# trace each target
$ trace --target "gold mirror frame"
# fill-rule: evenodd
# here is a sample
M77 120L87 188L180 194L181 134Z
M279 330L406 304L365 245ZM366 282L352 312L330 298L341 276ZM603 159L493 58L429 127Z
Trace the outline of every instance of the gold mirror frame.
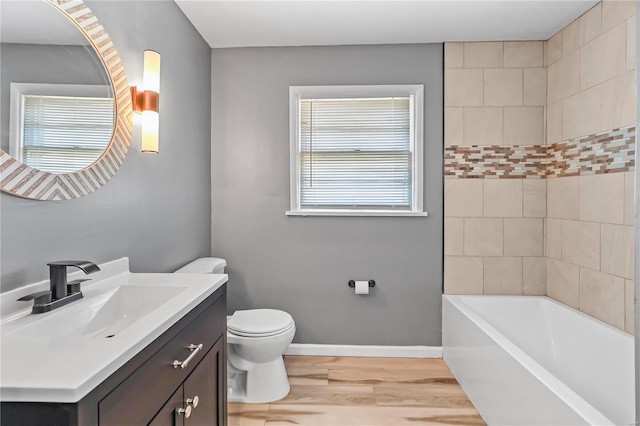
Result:
M114 115L115 121L113 133L106 149L98 159L88 167L71 173L55 174L36 169L19 162L0 148L0 190L25 198L40 200L61 200L77 198L92 193L104 185L119 169L128 150L132 132L132 109L130 89L123 66L112 42L102 26L87 6L80 0L44 0L55 6L67 16L87 38L103 63L113 90L115 109Z

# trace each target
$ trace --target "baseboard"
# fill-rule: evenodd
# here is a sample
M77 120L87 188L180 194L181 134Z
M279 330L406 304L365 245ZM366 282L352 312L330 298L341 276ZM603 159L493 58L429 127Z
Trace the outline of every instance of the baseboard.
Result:
M308 344L292 343L283 355L329 356L347 356L370 357L395 357L418 358L442 358L443 351L441 346L386 346L364 345L339 345L317 344Z

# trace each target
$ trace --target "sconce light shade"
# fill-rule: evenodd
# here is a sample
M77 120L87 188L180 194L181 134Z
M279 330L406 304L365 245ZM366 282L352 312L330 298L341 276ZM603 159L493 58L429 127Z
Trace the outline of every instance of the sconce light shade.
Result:
M160 66L161 58L158 52L151 50L144 50L144 63L143 86L143 90L159 93L160 87Z
M152 50L144 50L144 57L143 91L137 91L136 87L131 87L134 111L141 112L142 140L141 147L143 152L157 153L159 148L159 101L160 79L160 54Z
M141 146L142 152L154 153L158 153L159 147L159 115L157 111L142 110L141 131Z

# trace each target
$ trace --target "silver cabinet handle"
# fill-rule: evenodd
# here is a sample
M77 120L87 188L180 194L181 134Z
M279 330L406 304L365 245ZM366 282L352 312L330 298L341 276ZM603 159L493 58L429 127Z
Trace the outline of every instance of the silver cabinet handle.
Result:
M197 407L199 403L199 398L196 394L193 399L189 398L186 401L186 403L192 405L194 409L197 408Z
M177 411L178 415L183 415L184 413L185 418L189 418L191 414L192 410L191 406L189 405L185 408L187 409L182 408L178 408Z
M174 368L178 368L179 367L183 369L187 367L191 360L196 356L199 351L203 349L203 344L196 345L192 344L186 347L191 351L191 354L183 361L174 360L172 364Z

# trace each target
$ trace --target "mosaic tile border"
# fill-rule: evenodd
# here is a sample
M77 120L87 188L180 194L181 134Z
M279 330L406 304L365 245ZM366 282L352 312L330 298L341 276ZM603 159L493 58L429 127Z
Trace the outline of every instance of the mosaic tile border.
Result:
M561 177L633 171L635 166L635 125L621 128L584 137L556 143L548 145L548 160L547 177Z
M493 145L491 146L445 146L444 171L445 177L468 178L545 178L547 163L547 146L501 146Z
M444 174L446 178L505 178L510 179L560 177L610 173L631 171L635 170L635 125L615 129L544 146L458 146L445 146L444 157Z

